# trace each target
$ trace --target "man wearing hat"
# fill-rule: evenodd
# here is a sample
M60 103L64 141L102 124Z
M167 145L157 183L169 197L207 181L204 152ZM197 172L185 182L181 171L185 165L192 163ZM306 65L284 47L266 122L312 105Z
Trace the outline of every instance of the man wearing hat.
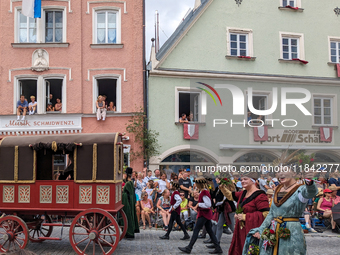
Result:
M208 233L212 242L215 246L215 250L208 253L212 254L219 254L223 253L223 252L213 232L211 218L212 220L212 212L211 208L212 202L210 194L207 188L207 183L206 179L202 176L203 177L197 177L195 181L197 188L201 191L199 196L199 200L197 206L196 204L198 213L196 224L194 229L192 237L188 246L184 247L178 247L181 251L186 253L190 253L198 237L199 231L205 226Z
M191 239L181 221L180 216L181 210L180 205L182 201L179 191L180 187L178 183L179 182L173 182L172 185L173 194L171 196L169 213L171 213L171 215L168 227L167 233L159 238L162 239L169 240L169 236L173 227L174 220L175 220L180 227L184 234L184 237L180 239L183 240Z

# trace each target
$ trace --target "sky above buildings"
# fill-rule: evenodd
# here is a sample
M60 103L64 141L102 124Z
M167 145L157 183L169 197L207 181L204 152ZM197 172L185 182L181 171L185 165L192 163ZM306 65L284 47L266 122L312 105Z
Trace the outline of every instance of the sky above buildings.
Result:
M151 38L155 38L155 13L156 9L159 13L160 25L160 47L168 39L175 30L179 24L188 11L194 7L195 0L146 0L146 60L149 61L150 56L151 42Z

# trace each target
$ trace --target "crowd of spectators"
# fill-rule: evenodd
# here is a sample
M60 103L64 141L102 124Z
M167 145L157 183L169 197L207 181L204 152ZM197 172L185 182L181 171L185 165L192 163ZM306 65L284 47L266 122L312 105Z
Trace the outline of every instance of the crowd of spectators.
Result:
M170 218L169 210L170 206L170 198L171 182L176 181L180 185L181 209L180 217L184 226L190 225L190 223L194 223L197 217L197 208L199 193L195 186L194 179L189 168L179 170L178 174L173 172L168 180L165 171L155 170L154 174L145 168L141 173L133 172L132 177L134 184L137 203L136 204L137 215L139 224L146 230L146 223L151 227L156 224L157 219L161 217L163 224L163 229L167 231ZM313 227L314 218L322 222L328 222L329 226L333 232L339 233L337 225L333 218L332 208L340 202L340 179L338 173L334 173L330 175L320 175L314 179L319 189L318 195L314 198L309 200L306 207L305 212L301 215L301 219L305 219L301 223L306 232L313 232L311 233L321 232L322 230ZM274 176L265 172L263 172L255 182L257 188L264 191L267 195L270 207L273 202L273 198L275 190L280 183L280 180ZM229 179L233 180L236 191L242 190L241 179L241 175L236 173ZM220 179L214 177L211 183L213 187L219 187ZM303 175L299 174L295 178L298 184L304 184ZM224 232L230 234L233 230L233 226L229 226Z
M25 120L26 114L33 115L37 113L37 110L38 104L34 95L30 96L30 100L29 104L28 101L25 97L24 95L21 95L19 101L18 99L16 107L17 109L17 119L19 122L21 114L22 116L21 120ZM55 101L52 94L50 94L48 98L46 109L47 112L52 112L56 111L57 112L61 112L62 110L62 103L60 98L56 98Z

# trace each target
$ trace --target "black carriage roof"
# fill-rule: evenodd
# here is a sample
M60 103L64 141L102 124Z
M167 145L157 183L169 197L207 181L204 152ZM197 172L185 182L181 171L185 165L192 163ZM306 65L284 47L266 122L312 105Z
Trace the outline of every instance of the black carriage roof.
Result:
M5 137L0 142L0 147L28 146L32 144L41 143L51 143L55 141L57 143L81 143L84 145L88 145L96 143L99 144L107 144L114 143L117 133L103 133L99 134L98 133L94 134L77 134L55 135L47 135L27 136Z

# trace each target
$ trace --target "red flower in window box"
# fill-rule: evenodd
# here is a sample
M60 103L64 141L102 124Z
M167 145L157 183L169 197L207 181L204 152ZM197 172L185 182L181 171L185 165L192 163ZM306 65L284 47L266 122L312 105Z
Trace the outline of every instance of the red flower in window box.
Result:
M275 231L272 229L270 229L270 233L273 234L275 234Z
M314 158L311 158L310 161L313 162L314 160Z
M299 161L300 165L303 161L301 158Z

